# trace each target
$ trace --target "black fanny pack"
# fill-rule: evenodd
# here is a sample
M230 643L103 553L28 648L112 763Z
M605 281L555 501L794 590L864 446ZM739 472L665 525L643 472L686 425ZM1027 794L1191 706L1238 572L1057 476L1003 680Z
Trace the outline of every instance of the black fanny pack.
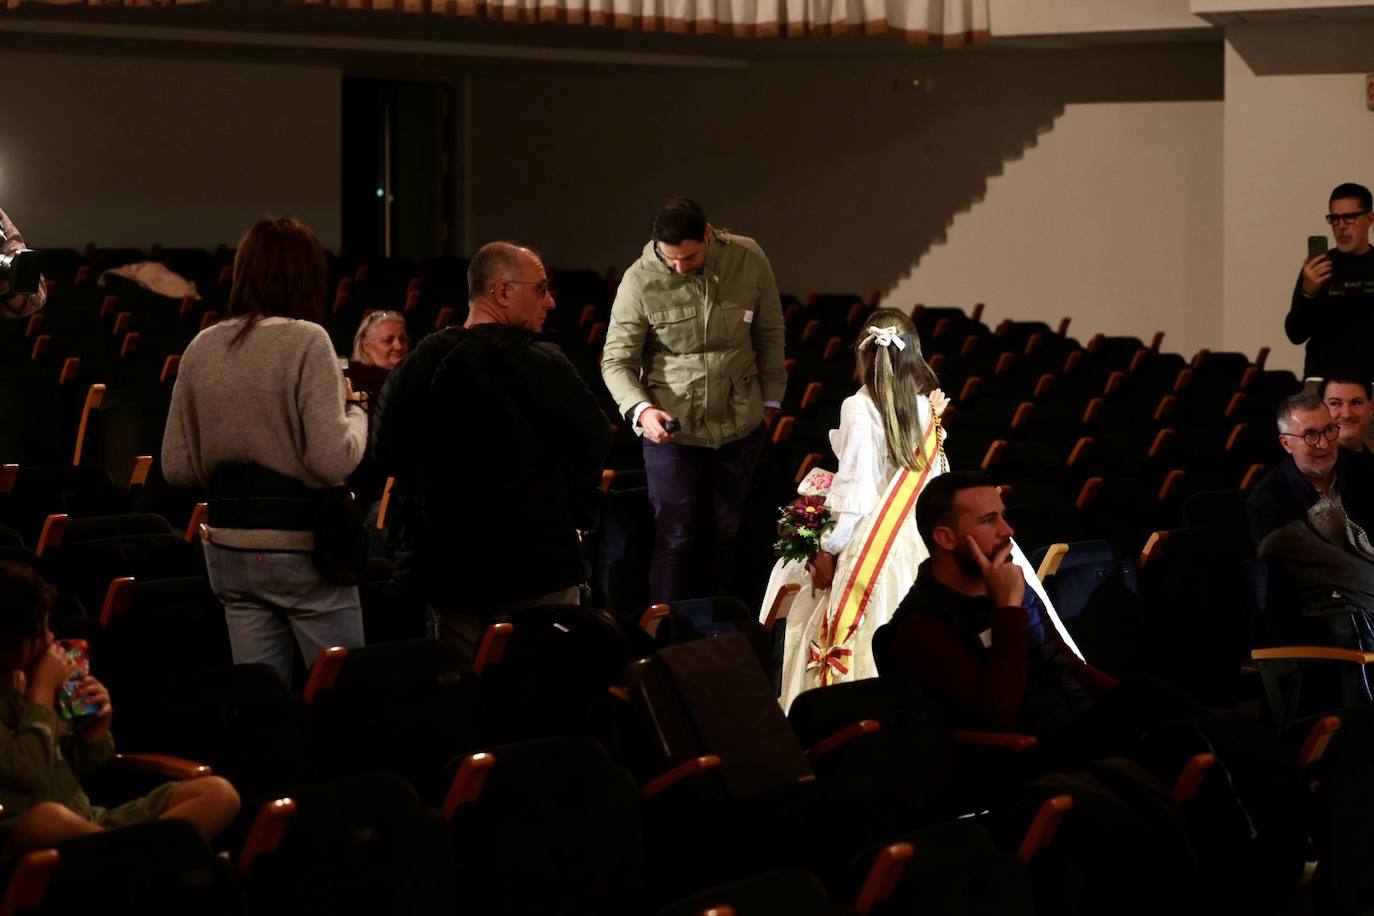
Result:
M213 527L313 532L315 544L311 559L324 580L336 585L356 585L362 580L367 558L367 538L364 513L347 488L340 486L317 491L294 479L253 463L225 463L216 467L210 478L207 490L207 524Z

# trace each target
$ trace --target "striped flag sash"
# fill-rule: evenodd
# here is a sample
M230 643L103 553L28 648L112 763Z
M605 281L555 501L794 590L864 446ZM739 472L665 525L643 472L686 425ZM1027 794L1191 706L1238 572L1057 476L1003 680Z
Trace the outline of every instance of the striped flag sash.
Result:
M924 467L918 472L902 468L887 489L884 502L868 533L867 539L851 567L849 575L822 619L819 640L812 643L809 669L818 671L821 685L829 684L834 672L847 673L850 650L840 648L852 638L864 616L875 582L903 524L911 515L917 498L939 456L940 442L939 435L940 425L937 416L929 425L921 445Z

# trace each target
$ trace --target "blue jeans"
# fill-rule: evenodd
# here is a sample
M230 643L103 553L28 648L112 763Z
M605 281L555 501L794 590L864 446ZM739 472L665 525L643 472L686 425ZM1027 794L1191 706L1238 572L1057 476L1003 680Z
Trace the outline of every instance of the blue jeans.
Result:
M308 553L257 551L231 549L204 543L208 577L213 591L224 606L234 664L265 663L274 667L289 686L297 643L309 668L323 649L335 646L354 648L365 644L358 588L354 586L342 587L323 582Z

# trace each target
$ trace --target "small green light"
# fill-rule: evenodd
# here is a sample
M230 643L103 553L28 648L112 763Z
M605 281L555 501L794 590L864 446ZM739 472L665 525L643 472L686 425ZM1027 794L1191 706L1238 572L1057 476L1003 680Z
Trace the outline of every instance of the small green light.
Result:
M921 79L912 79L912 87L919 87L921 84Z

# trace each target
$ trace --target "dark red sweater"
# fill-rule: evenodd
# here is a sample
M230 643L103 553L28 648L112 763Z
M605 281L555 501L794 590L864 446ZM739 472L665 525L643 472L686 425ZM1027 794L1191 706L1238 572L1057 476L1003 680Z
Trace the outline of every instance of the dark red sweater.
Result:
M953 726L1003 731L1019 729L1037 733L1036 722L1027 722L1021 713L1032 664L1043 665L1039 649L1032 650L1028 642L1028 611L1022 607L994 607L990 598L962 595L934 580L928 561L922 568L917 583L899 607L892 622L891 659L896 666L949 705ZM1061 660L1066 676L1074 678L1088 696L1098 700L1117 686L1117 680L1083 662L1064 644L1048 619L1045 629L1051 652ZM985 628L990 630L990 645L985 647L977 635Z

